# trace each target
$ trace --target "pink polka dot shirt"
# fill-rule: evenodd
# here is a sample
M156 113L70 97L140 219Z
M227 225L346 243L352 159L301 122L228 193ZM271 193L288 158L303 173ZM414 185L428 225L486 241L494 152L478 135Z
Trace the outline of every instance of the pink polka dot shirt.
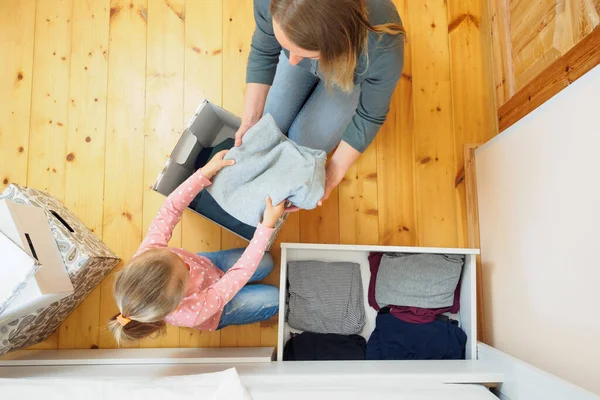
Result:
M188 286L184 298L177 308L165 318L166 322L175 326L192 327L201 330L215 330L218 326L222 312L224 307L248 281L255 271L264 253L273 230L259 224L253 238L240 259L225 274L208 259L183 249L168 248L173 252L179 255L185 261L190 273ZM212 183L198 171L177 188L166 200L150 227L148 233L134 257L149 249L156 248L167 248L174 228L181 219L185 209L200 191Z

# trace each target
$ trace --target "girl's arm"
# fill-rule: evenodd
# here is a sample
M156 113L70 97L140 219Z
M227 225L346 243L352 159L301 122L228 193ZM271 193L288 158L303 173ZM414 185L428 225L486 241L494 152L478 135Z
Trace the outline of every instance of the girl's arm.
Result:
M185 181L167 197L164 204L151 224L149 230L134 257L138 255L149 248L166 247L172 235L173 229L181 219L184 211L195 197L206 187L211 184L210 179L222 168L229 165L233 165L233 160L224 161L223 158L227 151L227 149L218 153L203 167L197 171Z
M205 290L198 298L195 320L193 326L200 325L219 311L230 301L249 280L256 270L265 252L266 247L273 232L273 228L276 222L284 211L284 204L283 200L278 206L273 206L269 197L266 198L267 205L262 223L258 226L252 239L242 255L235 265L226 272L223 277Z

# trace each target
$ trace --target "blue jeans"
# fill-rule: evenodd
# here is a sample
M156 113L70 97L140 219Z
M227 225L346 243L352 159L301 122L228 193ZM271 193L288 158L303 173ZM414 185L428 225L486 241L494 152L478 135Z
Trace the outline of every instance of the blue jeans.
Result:
M262 284L247 284L226 304L217 329L221 329L230 325L242 325L249 324L270 319L278 312L279 306L279 290L274 286ZM213 264L226 273L241 257L245 248L227 250L198 254L207 258L213 262ZM271 255L266 252L249 282L255 282L263 279L274 269L274 263Z
M295 66L291 65L282 51L273 84L269 91L265 107L264 114L271 114L284 134L297 143L306 147L323 150L328 153L338 145L345 131L356 111L361 88L357 85L352 93L345 93L336 88L328 89L323 80L317 61L305 59Z

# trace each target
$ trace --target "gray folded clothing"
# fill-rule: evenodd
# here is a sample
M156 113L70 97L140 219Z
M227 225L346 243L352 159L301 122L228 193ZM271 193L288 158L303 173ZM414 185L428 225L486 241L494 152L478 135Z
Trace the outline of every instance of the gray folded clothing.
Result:
M355 263L341 262L297 261L288 263L288 272L289 292L287 321L292 328L315 333L331 333L347 335L360 334L365 324L364 296L359 265Z
M382 307L390 305L426 308L440 308L452 306L454 299L454 292L458 283L464 263L464 256L458 255L424 254L406 254L392 253L394 254L383 254L376 279L375 294L377 303Z
M225 160L234 159L237 163L220 171L215 177L211 186L206 189L220 206L233 217L248 225L257 226L264 212L266 195L270 196L274 206L287 198L295 205L303 209L314 209L324 193L326 153L322 151L300 146L283 135L271 115L267 114L244 135L242 145L231 149L226 155Z

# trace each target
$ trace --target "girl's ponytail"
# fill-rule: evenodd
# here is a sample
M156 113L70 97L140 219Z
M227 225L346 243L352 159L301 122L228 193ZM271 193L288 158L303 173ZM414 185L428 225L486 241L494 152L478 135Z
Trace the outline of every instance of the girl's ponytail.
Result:
M185 283L184 278L173 272L173 264L183 262L179 257L168 249L151 249L139 255L131 260L118 275L114 287L115 302L121 313L111 318L108 323L108 329L113 333L118 345L138 340L152 335L157 336L166 330L165 317L176 309L185 294Z
M162 320L151 322L142 322L132 319L123 326L117 319L121 314L119 313L112 317L109 321L108 328L113 334L118 345L120 345L143 339L150 336L157 336L163 333L166 329L166 323Z

